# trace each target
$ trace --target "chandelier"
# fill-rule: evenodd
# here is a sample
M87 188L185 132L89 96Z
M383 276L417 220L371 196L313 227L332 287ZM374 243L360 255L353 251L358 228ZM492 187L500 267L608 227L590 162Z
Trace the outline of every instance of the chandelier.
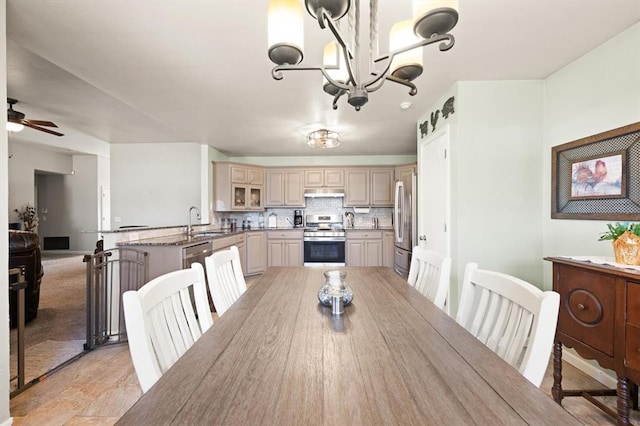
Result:
M335 132L325 129L320 129L307 134L307 143L310 147L314 148L329 149L334 148L340 145L339 134Z
M421 47L440 42L439 51L446 51L452 48L455 42L454 36L448 33L458 22L457 0L413 0L414 20L402 21L393 26L390 33L389 52L381 55L378 51L378 0L370 0L369 33L369 73L362 73L360 59L360 0L304 0L307 11L318 23L322 30L329 28L335 39L324 47L323 65L302 65L304 40L303 31L303 13L301 0L270 0L268 13L269 35L268 57L276 64L272 71L273 79L283 80L283 71L300 70L319 70L324 78L324 91L334 97L332 109L337 109L337 102L342 95L348 95L348 102L357 111L368 102L368 94L377 90L388 80L408 87L410 96L417 95L417 87L411 82L423 72ZM347 16L347 33L341 31L341 19Z

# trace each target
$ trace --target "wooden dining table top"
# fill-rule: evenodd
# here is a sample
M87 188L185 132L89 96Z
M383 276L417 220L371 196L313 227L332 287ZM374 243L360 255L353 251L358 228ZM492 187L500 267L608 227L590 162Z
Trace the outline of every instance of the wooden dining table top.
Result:
M267 270L159 380L117 423L122 425L201 424L372 425L379 424L394 425L531 424L568 425L580 423L540 390L387 267L347 267L346 281L354 293L353 303L345 307L343 315L333 316L330 308L318 304L317 293L324 281L322 268L296 267L274 267Z

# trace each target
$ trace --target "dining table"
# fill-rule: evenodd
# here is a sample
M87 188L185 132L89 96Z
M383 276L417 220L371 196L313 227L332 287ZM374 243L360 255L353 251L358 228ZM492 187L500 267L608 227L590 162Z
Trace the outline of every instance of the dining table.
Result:
M468 332L453 319L387 267L344 267L346 284L353 290L353 301L339 314L332 314L332 308L319 303L318 291L325 281L325 267L270 267L213 325L118 421L119 425L158 425L169 424L192 425L467 425L471 424L504 425L534 424L569 425L580 423L551 398Z

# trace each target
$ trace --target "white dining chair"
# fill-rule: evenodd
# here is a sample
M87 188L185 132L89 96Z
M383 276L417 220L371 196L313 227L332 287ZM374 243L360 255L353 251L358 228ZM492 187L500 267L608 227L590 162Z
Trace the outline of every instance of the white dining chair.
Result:
M449 292L451 265L451 258L442 254L416 246L413 248L411 262L407 282L435 304L439 308L448 312L448 307L447 300Z
M195 262L190 268L167 273L148 282L136 291L128 291L123 294L123 306L129 347L134 367L143 392L147 391L201 336L213 323L207 297L204 270L201 264Z
M205 258L205 264L210 294L218 316L222 315L247 289L246 283L243 275L238 248L233 245L230 249L216 252Z
M559 293L552 291L543 291L531 284L515 277L497 272L478 269L477 263L469 263L466 267L456 321L516 369L533 384L539 387L545 373L549 361L557 324L559 307Z

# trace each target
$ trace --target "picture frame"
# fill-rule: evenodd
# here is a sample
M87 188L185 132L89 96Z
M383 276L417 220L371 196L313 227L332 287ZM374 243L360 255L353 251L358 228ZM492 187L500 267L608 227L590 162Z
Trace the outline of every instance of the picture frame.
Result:
M640 220L640 122L639 122L553 147L551 161L552 183L551 194L551 218L556 219L594 219L628 221Z
M626 151L618 151L618 152L584 158L571 161L571 166L569 170L571 174L570 181L570 199L574 200L579 199L593 198L597 199L602 198L623 198L626 194Z

